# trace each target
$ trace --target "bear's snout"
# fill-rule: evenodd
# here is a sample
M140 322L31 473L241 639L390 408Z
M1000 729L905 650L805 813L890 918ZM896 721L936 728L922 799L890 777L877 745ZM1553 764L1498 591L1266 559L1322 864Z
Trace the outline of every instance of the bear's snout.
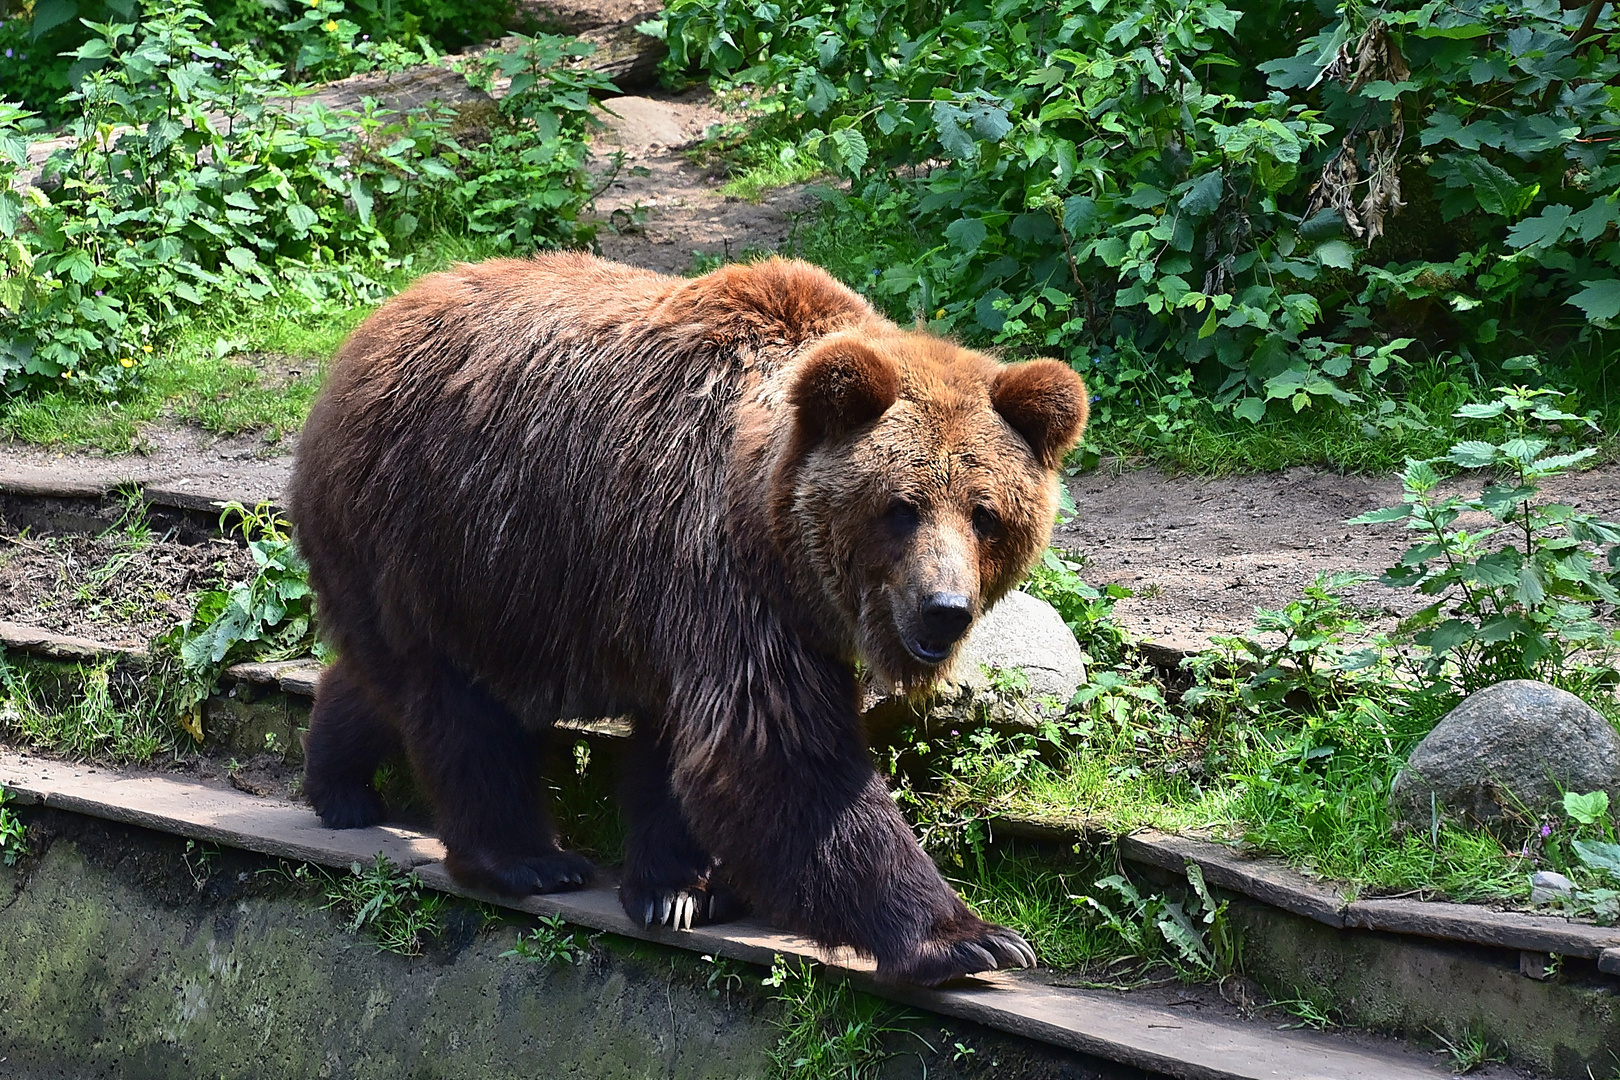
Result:
M936 592L923 597L918 610L918 639L907 644L918 659L928 663L942 662L973 621L973 606L970 597L959 593Z

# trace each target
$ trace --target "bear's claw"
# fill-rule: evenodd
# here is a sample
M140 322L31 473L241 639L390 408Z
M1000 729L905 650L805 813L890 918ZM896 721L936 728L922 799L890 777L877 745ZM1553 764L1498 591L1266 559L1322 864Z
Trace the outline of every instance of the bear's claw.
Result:
M621 885L621 902L629 918L639 921L643 927L664 926L678 930L689 930L696 926L732 920L742 914L744 907L740 899L721 886L695 886L683 889Z

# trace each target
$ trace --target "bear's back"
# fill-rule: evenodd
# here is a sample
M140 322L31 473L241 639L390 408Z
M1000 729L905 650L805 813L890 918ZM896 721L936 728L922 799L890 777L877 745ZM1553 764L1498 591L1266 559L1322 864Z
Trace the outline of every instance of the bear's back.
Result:
M575 700L592 688L661 679L655 659L672 648L655 630L697 622L705 590L725 577L726 473L739 405L810 340L873 316L865 302L813 267L777 260L685 281L570 253L465 266L428 277L378 310L341 349L301 439L291 504L317 589L343 599L323 613L338 648L361 647L369 634L397 653L422 643L476 672L487 669L506 697L527 697L538 712L628 708L637 701Z

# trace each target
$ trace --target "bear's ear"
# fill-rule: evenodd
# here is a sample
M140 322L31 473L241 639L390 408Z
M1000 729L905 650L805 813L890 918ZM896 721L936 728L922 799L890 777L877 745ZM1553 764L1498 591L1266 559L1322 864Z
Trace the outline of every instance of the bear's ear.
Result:
M1057 468L1070 448L1078 441L1086 423L1089 411L1087 391L1080 377L1064 363L1049 358L1001 367L990 388L993 407L1029 443L1037 458L1048 470Z
M893 363L866 345L848 338L838 337L819 344L804 362L789 396L803 433L813 440L849 431L879 416L895 402L899 393L899 372Z

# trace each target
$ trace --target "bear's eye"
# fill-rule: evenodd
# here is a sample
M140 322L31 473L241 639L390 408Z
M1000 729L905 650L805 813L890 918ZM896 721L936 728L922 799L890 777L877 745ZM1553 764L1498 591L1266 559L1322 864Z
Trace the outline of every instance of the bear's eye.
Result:
M886 519L892 529L898 533L908 533L916 529L920 521L920 514L916 505L903 499L898 499L891 503L885 514Z
M1001 529L1001 522L995 512L988 507L982 505L975 507L972 516L972 520L975 531L982 539L990 539L998 535Z

